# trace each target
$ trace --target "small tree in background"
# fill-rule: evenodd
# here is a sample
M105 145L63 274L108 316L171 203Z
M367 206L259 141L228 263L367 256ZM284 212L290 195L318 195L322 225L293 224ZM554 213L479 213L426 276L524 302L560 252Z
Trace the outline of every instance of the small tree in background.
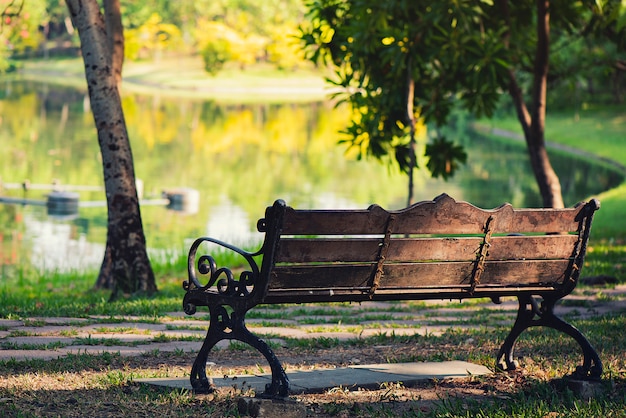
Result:
M458 104L476 115L492 115L503 93L509 93L525 136L531 164L545 207L560 207L564 206L559 180L550 163L544 137L548 86L576 74L557 67L561 62L557 59L551 69L551 45L568 45L576 39L592 37L596 44L602 40L617 44L623 53L625 33L624 26L625 5L621 0L585 1L544 0L458 1L397 0L388 2L376 0L315 0L307 2L309 23L301 27L301 36L310 60L330 66L335 74L331 82L341 90L337 97L349 103L354 113L353 121L345 131L349 145L377 158L392 154L402 170L410 174L417 161L412 134L416 120L422 118L428 125L441 126L445 124L452 108ZM466 158L462 147L436 134L434 140L426 149L431 174L446 177Z
M179 28L171 23L165 23L157 13L153 13L142 25L137 28L124 31L125 57L134 60L141 58L149 58L157 60L161 58L164 52L180 50L183 45L182 36Z
M26 11L24 1L6 1L0 2L0 43L3 47L0 51L0 74L14 69L14 66L10 59L11 56L36 52L39 48L44 39L39 29L43 21L45 28L46 10L45 0L34 0L28 4Z

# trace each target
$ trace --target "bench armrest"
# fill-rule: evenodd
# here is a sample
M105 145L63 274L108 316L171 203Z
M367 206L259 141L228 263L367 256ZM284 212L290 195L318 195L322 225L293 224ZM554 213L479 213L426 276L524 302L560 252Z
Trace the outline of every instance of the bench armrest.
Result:
M202 237L195 240L190 248L188 258L188 280L183 282L183 288L187 291L196 290L203 291L209 289L215 284L219 293L224 294L244 296L248 293L247 286L253 286L259 276L259 268L257 263L253 257L259 255L260 251L253 253L248 252L231 244L209 237ZM226 267L217 268L215 260L212 256L204 254L197 258L198 249L203 242L209 242L228 249L241 255L247 262L249 266L249 270L242 271L240 275L239 280L235 280L231 269ZM202 275L208 275L208 280L205 286L198 279L198 273Z

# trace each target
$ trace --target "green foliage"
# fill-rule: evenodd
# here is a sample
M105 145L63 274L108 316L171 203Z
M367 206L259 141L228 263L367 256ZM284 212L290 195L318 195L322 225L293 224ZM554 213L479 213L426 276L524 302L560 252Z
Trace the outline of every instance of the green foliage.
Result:
M426 154L429 158L427 165L428 168L435 177L441 176L442 178L446 179L456 171L459 163L465 163L467 159L467 154L464 150L463 147L447 140L444 136L439 136L426 146Z
M301 37L307 49L307 57L313 61L330 65L336 70L332 83L340 89L337 98L350 103L355 115L346 132L352 145L378 158L393 152L401 169L407 171L407 142L399 139L409 137L411 120L423 119L425 123L444 124L458 98L477 113L491 114L496 107L498 95L492 79L504 78L507 68L503 50L494 40L500 36L500 32L481 38L471 35L471 28L475 21L475 6L463 2L453 9L445 2L385 2L365 1L357 2L320 0L308 3L310 24L301 26ZM447 168L431 171L433 175L447 178L464 159L462 152L452 152L441 158L461 158L447 164ZM409 81L414 84L413 103L408 103ZM430 155L432 168L438 167L438 159ZM431 147L431 152L442 149L441 142Z
M229 46L226 40L214 40L205 44L200 51L200 54L203 60L205 71L214 76L218 71L222 69L224 65L230 58Z
M213 74L222 69L223 65L228 62L232 62L242 68L260 62L266 62L274 64L278 69L295 68L306 62L295 38L296 30L296 24L290 19L283 19L279 17L263 26L258 26L258 20L245 9L236 12L230 11L224 11L224 15L218 19L199 19L193 32L195 43L204 61L206 71Z
M285 70L289 70L303 66L306 64L304 53L301 48L297 35L298 34L296 25L288 22L273 25L269 31L269 36L266 48L267 60L271 63L275 64L278 69Z
M180 50L182 43L182 36L179 28L174 25L163 22L162 18L156 13L153 13L142 25L135 29L128 29L124 32L125 40L125 56L130 59L147 58L158 58L166 51Z
M226 62L233 60L238 61L241 65L250 64L256 60L256 54L248 46L250 41L242 37L239 33L222 22L200 20L194 33L204 65L205 70L209 73L213 75L220 71Z
M2 13L0 23L0 43L2 47L0 50L0 73L8 72L15 69L13 64L10 59L13 56L17 56L37 50L43 40L43 36L39 29L39 25L46 20L46 0L34 0L29 2L28 7L25 8L24 2L9 2L5 1L0 4L0 13Z
M213 55L209 62L231 61L240 66L246 66L259 61L271 63L282 69L300 66L306 63L298 49L294 44L293 36L303 16L303 6L301 0L272 0L259 2L254 0L209 0L187 1L152 0L128 0L120 3L125 39L125 53L128 60L149 59L158 59L167 54L200 53L205 56ZM62 0L29 0L25 1L5 2L0 9L3 13L2 28L0 39L5 47L0 54L0 71L14 68L9 58L26 55L31 56L43 49L45 58L50 48L66 48L69 42L76 48L79 42L75 30L70 23L67 8ZM212 22L226 27L236 36L222 39L211 31L198 31L201 22ZM219 69L219 65L208 65L211 72ZM209 46L211 40L218 44Z

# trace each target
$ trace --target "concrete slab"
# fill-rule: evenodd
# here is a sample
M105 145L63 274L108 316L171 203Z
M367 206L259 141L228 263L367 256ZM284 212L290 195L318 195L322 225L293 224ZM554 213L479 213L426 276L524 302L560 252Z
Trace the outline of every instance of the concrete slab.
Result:
M384 375L366 368L357 369L349 367L344 368L325 369L306 371L294 371L288 373L291 393L316 393L323 392L331 388L340 387L349 389L366 388L370 389L379 387L381 382L388 381L395 381L391 374Z
M349 366L355 369L365 368L373 372L386 373L399 377L392 381L402 381L406 383L406 378L413 378L417 377L423 380L424 376L428 376L432 379L461 378L471 376L483 375L491 373L489 369L484 366L462 361L448 361L444 362L430 362L400 363L373 365L358 366Z
M401 382L407 386L434 379L449 379L490 374L490 370L483 366L461 361L448 361L446 362L423 362L392 364L381 364L353 366L331 369L322 369L307 371L291 371L287 373L292 394L303 393L320 393L335 387L350 389L362 388L367 389L378 389L383 382ZM244 391L252 390L256 393L264 392L266 384L271 383L271 373L261 375L213 376L213 381L217 388L231 388ZM136 382L165 388L192 390L188 377L184 378L161 378L137 379Z

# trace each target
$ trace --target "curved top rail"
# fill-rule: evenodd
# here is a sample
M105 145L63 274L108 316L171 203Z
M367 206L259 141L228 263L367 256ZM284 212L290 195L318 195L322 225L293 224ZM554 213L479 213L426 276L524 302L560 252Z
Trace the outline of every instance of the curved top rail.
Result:
M401 210L388 211L377 205L373 205L365 210L297 210L290 207L286 208L282 231L282 235L305 235L309 234L332 235L385 234L388 220L391 215L395 217L393 234L484 234L486 222L491 216L492 222L491 229L493 233L516 233L577 232L582 218L589 216L599 208L599 202L594 199L585 204L581 203L572 208L558 209L515 209L507 203L490 210L482 209L463 201L457 201L445 193L430 201L423 201Z

